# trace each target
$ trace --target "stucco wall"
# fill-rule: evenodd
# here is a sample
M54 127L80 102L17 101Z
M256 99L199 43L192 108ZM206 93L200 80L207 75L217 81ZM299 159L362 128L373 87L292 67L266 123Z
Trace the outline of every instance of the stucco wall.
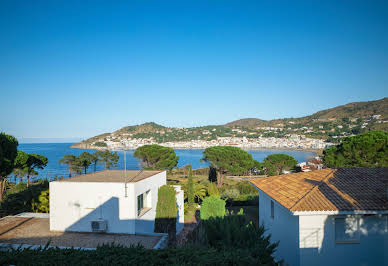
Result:
M109 183L87 182L62 182L56 181L50 183L50 230L57 231L66 231L91 232L91 227L90 222L100 218L108 221L108 232L115 233L135 233L135 202L132 197L124 197L125 191L123 183ZM134 188L132 184L128 184L128 195L134 195Z
M50 182L50 230L57 231L91 232L91 220L102 219L107 220L108 224L108 228L107 232L114 233L153 233L154 229L154 222L156 209L158 188L166 183L166 172L162 172L153 176L135 183L127 183L127 190L124 183L90 182L62 182L58 181ZM137 209L137 196L150 190L150 205L151 209L143 215L138 218Z
M334 218L337 216L317 215L311 216L299 216L300 232L300 265L367 265L388 265L387 255L388 251L388 216L377 215L373 216L357 216L360 220L360 239L359 243L345 244L338 244L335 240L335 227Z
M271 198L259 189L259 216L260 224L264 224L266 230L266 234L271 234L271 242L280 241L276 252L275 253L275 258L277 261L284 260L285 263L291 265L299 265L299 221L298 216L294 216L286 209L275 201L274 202L274 219L271 218Z

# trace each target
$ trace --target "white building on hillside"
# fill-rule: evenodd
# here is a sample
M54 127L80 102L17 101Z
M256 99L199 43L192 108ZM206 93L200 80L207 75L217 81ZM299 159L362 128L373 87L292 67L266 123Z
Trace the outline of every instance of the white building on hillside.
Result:
M388 265L388 168L356 168L324 169L311 172L299 173L256 179L250 182L259 190L259 215L260 223L264 225L273 242L279 241L279 245L275 254L277 260L283 260L285 265L304 265L308 266L331 265Z
M136 234L148 234L154 232L154 226L159 187L166 184L166 171L134 171L106 170L103 171L82 175L58 181L50 182L50 230L55 231L98 232ZM184 223L184 199L183 192L179 186L175 186L178 210L177 223L177 232L182 230Z

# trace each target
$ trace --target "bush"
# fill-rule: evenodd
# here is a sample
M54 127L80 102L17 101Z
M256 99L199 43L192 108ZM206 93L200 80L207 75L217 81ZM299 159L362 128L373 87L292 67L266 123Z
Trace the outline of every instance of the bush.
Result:
M41 192L41 193L38 198L38 202L35 202L33 198L32 202L32 209L34 212L41 213L49 213L49 189L46 190Z
M251 185L247 182L243 181L245 182L239 182L237 186L238 191L239 189L240 194L258 194L258 191Z
M214 182L210 182L208 185L208 195L211 196L215 196L220 197L220 193L215 183Z
M211 217L223 217L225 214L225 201L215 196L211 196L205 198L202 203L200 211L200 216L201 220L206 220L210 218Z
M176 195L176 191L172 186L164 185L159 188L158 193L158 198L156 210L155 225L155 232L162 233L169 233L169 246L174 246L176 242L176 224L177 216Z
M213 248L195 247L187 247L176 249L149 250L139 246L133 246L129 248L115 245L103 245L94 250L64 249L54 248L44 249L30 249L6 251L0 251L0 265L102 265L213 265L264 265L263 261L254 254L250 254L247 250L237 250L233 249L229 250L217 250ZM274 265L273 261L265 264L266 265Z
M32 202L38 202L42 191L48 190L50 184L46 181L38 181L38 182L31 184L28 188L24 185L19 185L14 186L11 190L7 192L6 196L0 204L0 208L5 215L14 215L23 212L33 212Z
M238 189L232 188L230 189L225 189L221 194L221 198L226 200L228 199L232 199L232 200L240 196L240 193Z
M221 217L211 218L207 220L202 220L195 230L189 235L188 246L213 248L219 251L232 251L246 252L247 256L256 260L257 265L274 265L274 261L273 254L278 244L270 244L270 236L264 236L265 230L263 226L256 227L252 222L248 220L241 210L237 215L231 214Z

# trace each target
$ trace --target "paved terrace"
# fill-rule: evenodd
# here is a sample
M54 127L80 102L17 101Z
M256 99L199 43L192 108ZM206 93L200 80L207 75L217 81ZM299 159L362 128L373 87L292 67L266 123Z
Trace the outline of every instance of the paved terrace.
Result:
M136 245L140 243L146 248L152 249L157 244L161 238L160 236L130 235L124 234L108 234L88 233L66 232L51 232L49 229L49 218L23 217L8 216L0 219L0 243L15 244L42 245L46 245L50 241L50 246L71 247L95 248L99 245L113 243L129 247L132 244Z

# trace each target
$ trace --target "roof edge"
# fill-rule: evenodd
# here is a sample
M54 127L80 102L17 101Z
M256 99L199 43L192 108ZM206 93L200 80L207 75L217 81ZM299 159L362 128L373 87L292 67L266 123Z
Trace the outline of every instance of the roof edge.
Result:
M297 216L303 216L324 215L351 215L374 214L388 214L388 210L356 210L352 211L296 211L292 212L291 210L292 215Z

